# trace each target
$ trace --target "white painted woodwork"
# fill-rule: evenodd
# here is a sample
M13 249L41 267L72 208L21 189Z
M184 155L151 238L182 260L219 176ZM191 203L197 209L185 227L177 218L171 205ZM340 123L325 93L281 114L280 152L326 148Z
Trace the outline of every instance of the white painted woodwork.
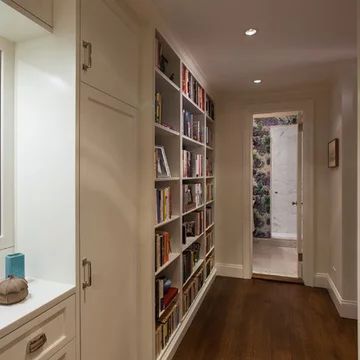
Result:
M37 316L75 293L75 286L70 284L65 284L42 280L40 279L28 279L28 287L29 294L25 301L9 306L0 306L0 338L3 337L32 320Z
M72 296L65 300L20 328L14 331L4 338L0 339L0 360L7 360L11 359L22 360L47 360L75 337L75 296ZM32 355L28 353L27 348L30 341L41 334L45 334L47 339L44 345Z
M137 114L135 109L82 83L81 87L80 118L80 245L81 259L86 258L92 262L92 286L81 291L81 359L92 360L104 359L108 360L127 359L131 360L136 359L137 293L137 266L136 258L138 211L138 167ZM88 269L85 273L81 269L81 282L87 280Z
M16 101L15 150L16 154L15 169L16 196L15 200L16 222L16 250L26 254L26 275L36 278L66 283L75 284L76 264L75 252L76 244L76 74L76 5L74 0L54 0L54 11L57 25L53 33L47 33L42 37L18 43L16 49L15 69L16 73L15 87Z
M75 360L76 356L76 354L75 341L73 341L67 345L62 349L55 354L55 355L50 358L50 360Z
M116 98L136 107L138 105L139 87L139 63L140 41L137 27L116 1L112 0L108 1L96 0L81 0L81 40L91 43L92 50L91 55L91 59L92 65L87 71L81 70L81 80L86 83ZM89 51L81 47L81 54L82 64L89 61Z
M47 30L51 30L53 23L53 0L0 0L4 3L11 7L15 10L23 16L21 17L26 17L32 21L47 29Z

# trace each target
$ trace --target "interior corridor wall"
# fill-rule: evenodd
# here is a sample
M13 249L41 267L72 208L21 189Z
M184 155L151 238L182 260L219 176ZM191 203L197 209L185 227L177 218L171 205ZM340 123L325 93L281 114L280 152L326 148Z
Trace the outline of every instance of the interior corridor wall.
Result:
M250 166L249 161L250 155L251 122L247 117L247 108L272 103L292 103L312 100L314 104L314 164L310 164L314 167L315 204L314 227L315 238L314 243L314 263L315 273L327 273L328 269L329 247L329 211L330 207L327 160L327 142L329 135L329 118L331 103L329 86L313 86L308 88L276 92L266 92L256 91L252 93L240 94L223 94L217 102L218 106L216 139L217 151L216 171L217 175L217 201L216 205L217 223L216 229L217 247L216 262L230 270L234 270L241 277L244 260L243 256L244 222L249 211L246 204L249 195L246 184L250 176Z

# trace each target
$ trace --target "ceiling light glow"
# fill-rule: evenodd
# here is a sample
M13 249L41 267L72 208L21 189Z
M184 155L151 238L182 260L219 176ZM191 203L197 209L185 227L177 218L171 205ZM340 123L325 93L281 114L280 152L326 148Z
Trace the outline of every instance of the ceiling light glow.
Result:
M251 28L247 30L246 29L245 34L248 36L252 36L256 35L257 31L255 28Z
M261 79L258 79L253 81L255 84L261 84L262 82L262 80Z

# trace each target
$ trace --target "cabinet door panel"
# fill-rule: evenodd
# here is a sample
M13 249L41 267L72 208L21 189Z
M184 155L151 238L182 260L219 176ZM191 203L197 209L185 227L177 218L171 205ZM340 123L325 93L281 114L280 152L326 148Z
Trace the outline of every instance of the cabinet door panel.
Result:
M81 0L81 23L82 55L82 64L88 64L91 56L91 66L86 70L82 69L81 80L86 83L114 97L134 106L137 106L138 92L139 51L140 49L138 29L136 25L125 11L113 0ZM89 48L84 48L83 42L91 43L91 55Z
M92 277L92 285L81 291L81 355L83 360L97 360L101 359L112 360L124 359L131 360L136 359L136 262L135 255L136 249L138 168L137 159L137 115L135 109L100 92L83 84L81 88L80 121L80 249L81 257L91 262L91 270L89 264L81 269L82 282L90 281L90 270Z

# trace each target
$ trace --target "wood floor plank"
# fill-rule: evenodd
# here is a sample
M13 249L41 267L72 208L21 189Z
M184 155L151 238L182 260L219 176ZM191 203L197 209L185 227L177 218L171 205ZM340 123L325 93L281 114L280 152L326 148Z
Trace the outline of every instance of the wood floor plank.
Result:
M183 340L173 360L357 360L357 328L355 320L341 319L326 290L308 287L298 284L283 283L257 279L245 280L221 277L217 277L205 300Z

